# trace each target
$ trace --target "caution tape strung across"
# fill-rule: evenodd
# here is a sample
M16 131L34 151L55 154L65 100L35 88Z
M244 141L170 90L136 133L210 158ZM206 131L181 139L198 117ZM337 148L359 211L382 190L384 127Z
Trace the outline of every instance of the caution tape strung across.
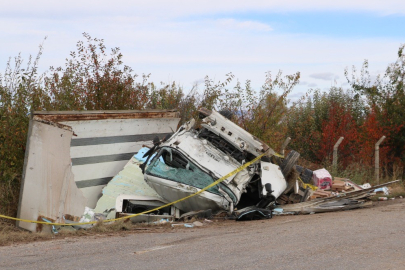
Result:
M315 191L319 188L318 187L304 182L303 181L299 176L298 178L302 184L304 188L309 188L313 190L314 191Z
M178 200L172 202L165 205L160 206L153 209L149 210L139 213L118 218L111 219L105 220L94 221L79 223L55 223L42 221L38 221L22 219L1 215L0 214L0 218L3 218L18 221L30 223L43 224L47 225L62 226L74 226L94 224L101 222L106 223L104 222L109 222L126 219L138 216L152 212L175 204L188 199L195 196L220 183L231 176L243 170L249 166L256 162L260 159L265 155L267 151L260 155L251 161L244 164L233 171L222 177L217 180L204 188L190 195ZM280 154L272 153L277 156L282 157L284 156L278 155Z

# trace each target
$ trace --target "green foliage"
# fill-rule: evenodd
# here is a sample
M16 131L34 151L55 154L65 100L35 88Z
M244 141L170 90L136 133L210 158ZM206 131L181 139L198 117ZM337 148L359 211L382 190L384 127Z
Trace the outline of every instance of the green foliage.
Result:
M247 117L245 115L242 120L242 123L248 131L257 137L263 140L275 149L279 148L282 142L285 138L287 123L286 119L288 112L288 101L287 97L294 87L299 83L300 73L298 72L292 75L282 76L282 72L280 70L273 80L271 73L267 73L265 82L260 91L257 99L252 92L245 102L248 104ZM251 93L249 90L247 93Z
M37 74L38 61L42 53L42 44L34 61L30 57L25 69L23 66L23 60L19 54L13 61L8 61L4 75L0 74L0 206L1 212L5 213L14 212L17 204L22 171L24 160L25 146L29 119L28 116L36 107L40 107L45 103L49 102L49 98L41 86L41 81L42 77Z
M345 72L346 77L357 95L357 99L365 99L370 109L369 113L373 112L381 126L382 129L387 137L385 144L389 145L391 159L395 159L405 163L405 91L404 87L405 71L405 53L404 51L405 45L401 45L398 51L398 59L387 67L385 74L377 77L373 82L368 70L368 62L365 61L361 70L360 76L356 76L356 69L354 66L351 78L347 69Z
M19 54L13 63L9 61L4 75L0 75L0 117L1 121L0 132L0 213L15 216L17 207L24 160L25 146L30 115L34 111L45 110L116 110L151 109L177 109L181 116L180 124L192 118L198 118L198 108L203 107L220 110L225 109L233 111L236 115L235 120L255 135L272 142L273 129L280 133L279 127L287 110L285 98L299 80L299 73L292 76L281 77L281 71L273 81L269 73L266 82L259 94L259 101L256 97L257 93L251 88L249 80L242 88L239 81L231 91L227 88L234 78L233 74L229 73L223 82L215 82L206 76L202 92L196 84L187 94L177 83L166 84L162 83L157 85L148 81L150 75L143 75L138 82L138 77L131 68L123 64L122 57L119 48L113 48L108 52L103 40L91 37L88 33L83 33L85 40L77 43L75 51L71 52L63 67L51 67L47 74L37 75L38 62L42 53L42 44L34 61L30 57L26 68L22 68L23 60ZM281 96L275 91L281 89ZM270 132L262 132L263 129Z
M291 106L288 116L288 133L292 139L291 147L300 152L302 156L311 161L319 163L331 158L333 146L340 136L346 137L340 148L346 147L346 156L352 155L352 147L355 143L353 140L358 128L364 121L364 104L359 100L354 98L354 93L350 90L345 90L341 88L331 87L328 92L320 92L320 90L315 90L312 96L309 94Z
M340 136L346 137L339 149L339 158L342 174L349 175L352 170L357 178L372 175L369 171L361 171L364 166L372 167L374 142L384 133L388 137L387 144L382 146L380 154L383 166L388 172L389 166L397 168L402 173L405 160L405 99L404 88L405 64L404 45L399 49L397 61L388 67L385 75L372 83L368 71L368 63L365 62L359 78L355 77L355 69L350 80L346 70L346 76L351 84L352 90L333 87L327 92L316 90L290 106L288 95L299 82L300 72L284 76L280 70L274 78L269 72L259 92L253 89L249 80L243 83L238 81L231 87L235 75L228 73L223 82L215 82L206 76L202 89L196 84L188 91L176 83L165 83L155 84L149 81L149 75L137 76L131 68L123 64L123 57L118 47L107 50L102 39L93 38L84 32L85 40L77 42L76 51L70 53L63 67L53 67L45 74L39 75L37 71L38 62L42 53L42 44L36 58L28 61L26 68L22 68L23 61L20 55L8 63L4 74L0 76L0 214L16 215L29 119L31 112L39 110L109 110L176 109L180 112L181 124L192 118L198 119L198 109L202 107L218 110L226 110L233 113L233 121L277 150L288 135L292 138L289 148L296 149L306 160L330 166L333 145Z
M288 95L299 82L300 74L298 71L296 74L283 76L280 70L273 80L270 72L267 73L265 82L258 93L252 89L249 79L246 81L243 88L239 80L233 90L224 89L219 97L219 109L232 111L235 116L233 120L242 127L253 135L262 140L274 148L277 149L285 138L287 123L285 119L288 113Z
M92 38L89 34L83 33L87 43L79 41L76 46L76 51L70 53L70 58L66 60L65 67L50 68L50 73L45 80L45 85L53 101L52 106L52 110L78 110L139 109L143 108L148 98L149 85L147 83L148 76L144 74L141 82L136 82L137 75L133 73L131 68L123 64L122 57L119 48L112 48L109 55L102 39Z

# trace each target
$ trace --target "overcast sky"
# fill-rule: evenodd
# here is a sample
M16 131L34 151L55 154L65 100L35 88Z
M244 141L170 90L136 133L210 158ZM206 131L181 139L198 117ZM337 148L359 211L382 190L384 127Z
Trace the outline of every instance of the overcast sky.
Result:
M103 38L108 47L120 47L124 57L124 63L132 67L138 74L151 73L151 81L176 81L187 89L207 75L216 80L222 80L227 72L231 72L241 81L252 79L252 85L257 89L263 84L267 70L276 73L280 68L285 75L301 71L301 83L291 97L302 95L308 88L325 89L333 84L345 87L344 68L354 65L360 68L364 59L369 59L371 74L383 73L388 64L395 61L400 44L405 43L405 1L348 0L332 1L298 0L287 1L257 0L242 1L236 0L173 1L169 0L127 1L115 0L83 1L13 1L0 1L0 73L4 72L7 60L20 52L25 58L31 54L35 55L43 38L47 36L40 64L41 70L45 71L51 66L62 66L78 40L83 39L82 33L87 31L92 37Z

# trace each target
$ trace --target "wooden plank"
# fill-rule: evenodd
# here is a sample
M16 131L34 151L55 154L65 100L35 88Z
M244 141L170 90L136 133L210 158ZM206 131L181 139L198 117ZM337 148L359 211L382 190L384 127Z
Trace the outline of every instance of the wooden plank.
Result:
M56 122L73 121L93 120L110 119L134 119L157 118L179 118L179 113L174 110L154 110L152 111L76 111L48 112L34 112L34 115L45 120Z
M168 110L152 109L149 109L145 110L94 110L72 111L34 111L34 115L81 115L102 114L112 114L110 115L119 114L130 114L145 113L166 112L176 112L178 111L174 109Z

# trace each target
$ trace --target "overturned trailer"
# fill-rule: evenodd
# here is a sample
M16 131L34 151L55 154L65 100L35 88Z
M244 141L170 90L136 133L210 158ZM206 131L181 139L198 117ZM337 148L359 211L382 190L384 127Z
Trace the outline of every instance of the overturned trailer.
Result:
M203 108L199 110L202 121L200 130L195 128L195 119L191 120L179 128L175 134L162 140L154 140L154 147L144 155L148 157L143 167L145 181L163 198L168 201L173 201L183 198L200 190L260 155L265 153L260 162L255 163L224 180L219 184L193 197L175 204L180 210L186 212L205 209L234 211L235 206L239 208L254 205L261 208L265 208L275 203L276 199L287 190L292 189L294 180L289 178L297 161L299 154L294 151L285 159L278 158L275 152L267 145L225 117L221 113Z
M151 110L133 111L102 111L34 112L30 121L18 211L17 217L26 220L53 221L64 223L66 217L82 217L86 207L95 208L104 188L111 180L143 146L157 136L164 137L173 133L177 128L179 120L179 113L174 110ZM31 231L35 231L39 228L35 223L17 222L17 226Z

